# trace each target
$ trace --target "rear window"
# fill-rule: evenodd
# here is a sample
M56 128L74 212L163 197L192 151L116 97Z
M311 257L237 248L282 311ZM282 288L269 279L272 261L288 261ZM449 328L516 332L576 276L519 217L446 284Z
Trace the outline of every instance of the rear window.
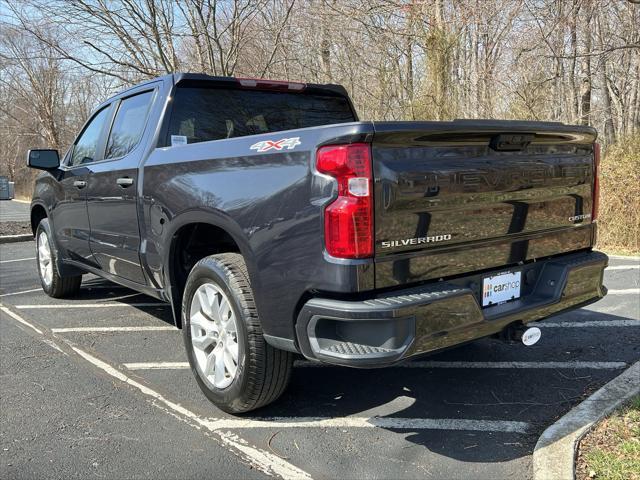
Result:
M179 87L176 92L167 137L167 144L171 145L209 141L278 131L354 121L355 119L348 101L344 97L312 94L194 87Z

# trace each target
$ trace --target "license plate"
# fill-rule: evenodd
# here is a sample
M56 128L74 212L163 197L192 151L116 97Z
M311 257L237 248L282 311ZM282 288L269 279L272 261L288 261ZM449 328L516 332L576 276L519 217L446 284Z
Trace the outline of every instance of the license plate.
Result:
M504 272L497 275L483 278L483 285L482 306L485 307L502 303L519 298L521 290L521 272Z

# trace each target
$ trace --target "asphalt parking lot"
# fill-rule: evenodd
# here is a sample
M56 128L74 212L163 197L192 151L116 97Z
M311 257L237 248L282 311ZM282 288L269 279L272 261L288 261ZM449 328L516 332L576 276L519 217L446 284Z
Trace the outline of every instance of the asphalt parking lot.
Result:
M594 305L541 322L542 340L532 348L488 338L396 368L380 370L356 370L298 362L288 392L276 403L249 416L233 417L218 410L202 396L187 366L180 332L172 327L170 308L152 299L87 274L80 297L67 300L52 300L39 289L32 242L0 245L0 382L0 477L5 478L55 477L60 478L185 478L209 476L216 478L308 477L317 478L531 478L531 454L541 432L580 401L640 358L640 261L636 258L612 258L604 280L611 294Z
M0 203L0 222L19 221L29 221L30 217L30 204L25 202L2 200Z

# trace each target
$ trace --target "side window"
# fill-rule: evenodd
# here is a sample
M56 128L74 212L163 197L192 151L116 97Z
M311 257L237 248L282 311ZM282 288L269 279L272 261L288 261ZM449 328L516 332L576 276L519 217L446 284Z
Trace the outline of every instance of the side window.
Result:
M110 107L109 105L98 112L93 118L84 130L74 145L70 165L75 166L94 162L96 156L99 142L105 123L109 117Z
M131 151L137 144L140 140L146 123L147 114L153 97L153 91L147 91L122 100L117 113L108 139L105 157L105 159L122 157Z

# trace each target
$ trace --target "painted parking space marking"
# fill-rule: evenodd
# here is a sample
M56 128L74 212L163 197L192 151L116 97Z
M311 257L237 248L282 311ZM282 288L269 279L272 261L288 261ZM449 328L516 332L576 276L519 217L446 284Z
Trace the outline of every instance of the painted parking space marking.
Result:
M15 292L12 292L8 293L0 294L0 297L2 297L18 295L35 292L42 291L42 288L36 288L32 289Z
M633 295L631 294L639 295L640 293L640 288L630 288L628 289L608 290L607 294L610 295Z
M276 429L287 428L371 428L419 430L456 430L494 432L520 433L525 434L530 428L530 424L526 422L499 420L484 420L436 418L365 417L348 416L344 417L268 417L256 419L208 419L211 428L232 429L241 429L264 428Z
M132 304L109 302L111 303L67 304L58 304L36 305L16 305L15 308L23 310L46 309L59 309L82 308L84 309L89 308L107 308L130 307L169 307L169 304L165 303L130 303Z
M628 365L624 362L603 362L573 361L559 362L561 361L538 362L513 361L509 362L481 362L449 361L418 361L405 364L407 368L455 368L488 369L621 369Z
M607 271L612 270L623 270L636 269L640 269L640 264L636 265L626 265L608 266L606 269Z
M26 258L7 260L2 260L1 259L0 264L11 263L27 261L35 260L35 257L30 257L32 258Z
M122 332L136 332L159 331L177 331L177 328L173 326L121 326L117 327L79 327L57 328L53 328L50 330L54 333L70 333L74 332L83 333L99 333Z
M571 361L562 362L558 361L540 362L532 362L518 361L504 362L498 361L494 362L454 361L415 361L399 365L406 368L449 369L554 369L622 369L628 365L624 362L603 362ZM310 366L313 362L305 362L305 365L299 366Z
M454 361L411 361L387 368L413 368L436 369L464 369L468 368L477 369L624 369L628 364L624 362L594 362L578 361L556 362L479 362ZM122 364L130 370L190 369L188 362L135 362ZM296 361L294 366L300 368L329 367L333 365L318 362L307 361Z
M33 330L37 333L43 336L43 332L39 329L30 323L25 320L21 317L13 312L11 310L4 306L0 305L0 310L15 320Z
M190 368L188 362L136 362L132 363L124 363L123 366L130 370L161 370L188 369Z
M110 365L82 350L74 346L70 347L84 359L113 377L137 389L144 394L159 402L172 411L182 416L201 427L205 427L210 431L218 435L224 445L242 453L250 463L257 466L265 473L272 473L287 479L311 479L311 475L273 454L249 445L247 442L228 432L219 431L228 427L217 425L201 417L184 407L167 399L163 395L148 387L134 380Z
M248 420L238 419L203 419L189 410L169 400L154 390L132 379L114 367L79 348L69 343L70 348L83 358L115 378L136 388L146 395L150 396L176 412L220 435L225 443L231 441L219 430L252 428L363 428L408 429L484 431L492 432L527 433L530 427L530 423L518 421L432 418L366 417L278 417ZM284 475L282 464L276 473L286 478L310 478L308 474L285 462L284 471L291 467L299 471ZM13 318L30 327L43 336L43 332L5 307L0 307ZM269 452L258 451L265 456ZM245 448L256 449L243 444ZM230 446L238 448L235 444Z
M615 320L593 321L552 322L541 322L539 323L535 322L528 325L534 325L540 328L572 328L595 327L640 327L640 320L634 320L631 319L627 320Z
M82 287L84 289L94 290L95 289L113 289L111 290L120 289L127 289L129 288L116 284L107 284L109 285L101 284L83 284ZM138 294L142 295L144 294L140 293Z
M112 377L138 390L145 395L153 399L151 404L162 410L171 414L195 428L206 428L218 438L222 445L251 465L268 475L274 475L286 479L299 479L304 480L312 478L308 473L274 454L250 445L247 441L228 431L223 431L224 427L219 424L217 425L182 406L165 398L162 394L132 379L114 367L68 342L63 340L67 346L82 358ZM27 326L43 337L42 340L56 344L53 340L47 338L41 330L17 314L5 307L0 305L0 310L18 322Z
M611 259L627 260L634 261L640 261L640 256L628 255L615 255L611 254L607 256Z
M81 289L92 290L101 290L105 289L112 290L125 289L127 288L116 284L112 285L83 285ZM5 293L0 295L0 297L12 296L25 294L38 292L42 292L42 288L40 287L14 292ZM139 293L135 295L144 295Z

